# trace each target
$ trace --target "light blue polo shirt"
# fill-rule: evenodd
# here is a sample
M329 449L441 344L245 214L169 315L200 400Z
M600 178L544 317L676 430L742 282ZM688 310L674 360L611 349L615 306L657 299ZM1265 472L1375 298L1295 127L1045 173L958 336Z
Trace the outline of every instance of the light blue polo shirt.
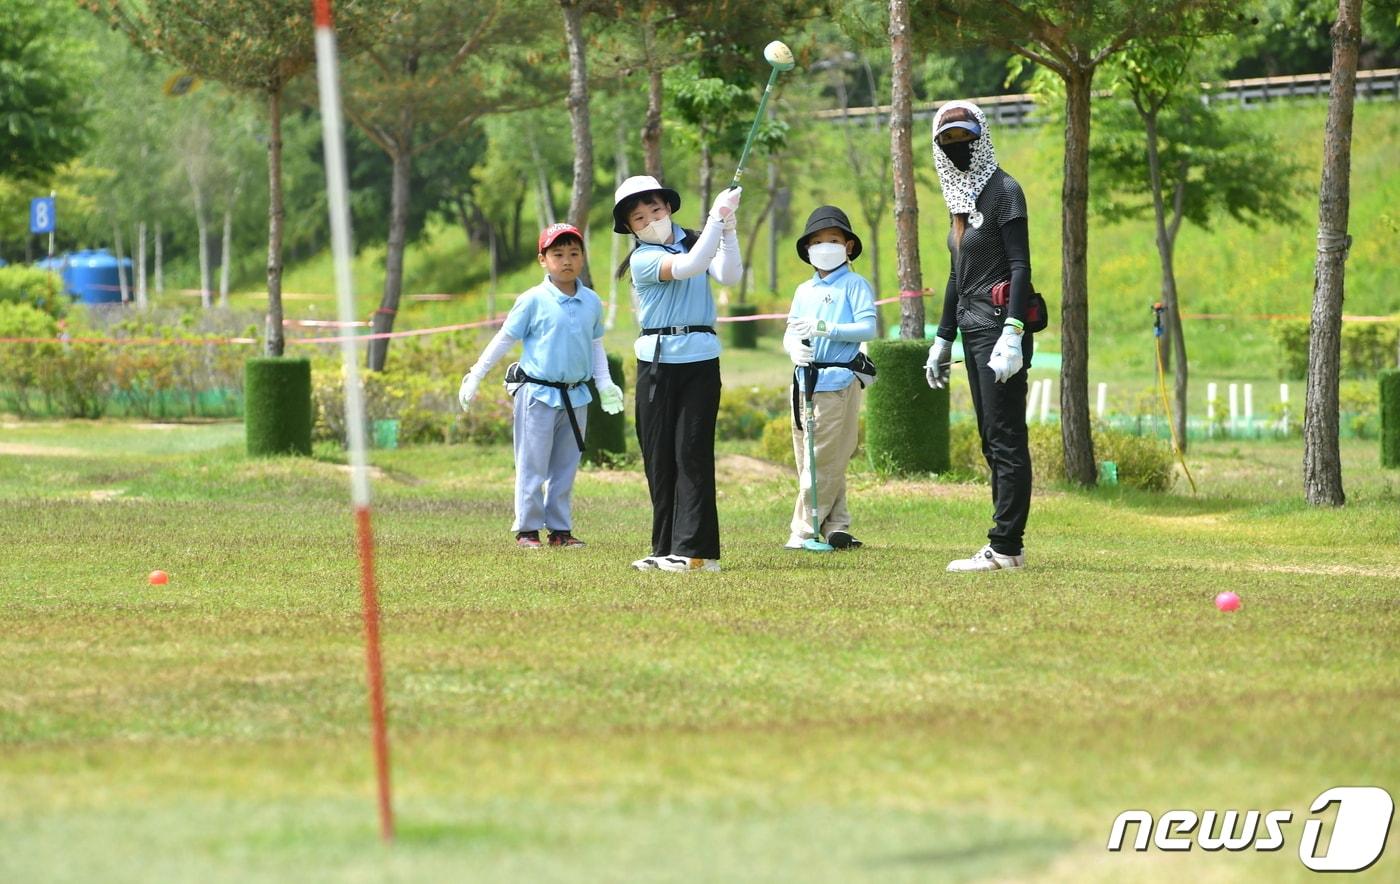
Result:
M686 253L681 243L685 231L673 222L674 243L670 245L640 244L632 254L630 262L632 282L639 306L638 320L641 328L701 325L715 327L717 315L711 292L708 272L683 280L660 281L660 264L666 256ZM718 358L721 350L717 334L698 332L679 336L663 336L659 359L660 363L689 363ZM639 360L651 362L655 352L657 335L639 336L634 345L634 353Z
M604 336L603 309L598 295L580 282L576 282L576 294L572 296L562 293L547 276L542 283L528 290L516 299L503 324L503 329L511 336L523 340L523 352L519 363L526 374L544 380L573 383L592 376L593 341ZM560 390L530 383L530 396L557 408L563 409L563 399ZM576 408L587 404L593 399L586 385L570 390L570 404Z
M844 264L823 278L817 273L797 287L789 314L789 318L804 318L825 321L828 326L874 319L876 315L873 290L867 281ZM859 342L834 340L827 337L816 337L812 339L816 362L849 362L859 354ZM844 389L855 380L854 374L846 368L821 368L818 374L816 392L830 392Z

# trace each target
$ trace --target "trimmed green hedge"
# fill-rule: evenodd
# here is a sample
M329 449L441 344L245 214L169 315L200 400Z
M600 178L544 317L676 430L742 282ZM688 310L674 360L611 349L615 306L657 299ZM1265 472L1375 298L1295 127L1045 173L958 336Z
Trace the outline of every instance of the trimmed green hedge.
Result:
M871 465L878 471L888 473L946 473L949 469L949 398L947 389L933 390L926 383L923 366L927 359L928 342L916 340L872 341L868 351L878 370L877 382L867 390L866 447Z
M1341 332L1340 370L1343 378L1368 378L1394 363L1400 343L1400 318L1389 322L1343 322ZM1281 378L1301 380L1307 378L1310 323L1306 320L1280 320L1273 324L1273 335L1280 348L1279 374Z
M588 406L587 426L585 435L586 459L594 464L601 464L622 458L626 453L626 408L615 416L603 413L599 401L599 395L595 384L590 379L589 388L593 398ZM608 354L609 371L614 382L625 390L624 366L622 358L613 354Z
M255 456L290 454L310 455L312 422L311 367L308 359L266 358L251 358L245 364L245 430L248 455Z
M757 349L757 344L760 321L728 322L728 345L736 349ZM732 317L740 317L753 316L759 313L759 306L752 304L731 304L728 309L728 315Z
M1390 369L1379 373L1379 392L1381 423L1381 448L1380 459L1382 467L1393 468L1400 468L1400 369Z

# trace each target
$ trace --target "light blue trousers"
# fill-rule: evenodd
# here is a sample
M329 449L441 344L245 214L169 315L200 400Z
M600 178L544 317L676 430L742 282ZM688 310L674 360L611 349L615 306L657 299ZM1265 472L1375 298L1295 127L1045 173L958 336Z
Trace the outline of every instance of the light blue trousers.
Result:
M581 456L566 411L530 397L528 384L514 395L514 452L516 468L514 532L542 530L570 531L572 527L571 497L577 469ZM574 411L580 430L586 434L587 406L579 406Z

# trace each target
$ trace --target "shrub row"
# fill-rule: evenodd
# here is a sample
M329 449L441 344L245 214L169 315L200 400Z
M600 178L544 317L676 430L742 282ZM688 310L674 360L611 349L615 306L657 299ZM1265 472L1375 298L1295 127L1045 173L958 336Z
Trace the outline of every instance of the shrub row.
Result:
M1400 365L1400 320L1390 322L1342 323L1341 372L1344 378L1373 378L1380 370ZM1280 347L1279 373L1281 379L1304 379L1308 372L1309 322L1298 320L1277 321L1273 327L1273 334Z
M0 344L0 406L23 417L39 414L93 419L114 412L151 418L181 416L228 416L240 414L244 350L216 345L64 343L41 342ZM0 302L0 337L53 338L61 334L58 320L30 305ZM193 337L170 327L133 326L120 330L119 336L158 339Z

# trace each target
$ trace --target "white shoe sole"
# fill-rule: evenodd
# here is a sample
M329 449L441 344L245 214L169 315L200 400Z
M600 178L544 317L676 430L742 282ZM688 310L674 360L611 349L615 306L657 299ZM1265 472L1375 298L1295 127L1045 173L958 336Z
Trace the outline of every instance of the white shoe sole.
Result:
M711 560L683 559L683 564L674 562L669 557L658 564L660 570L670 573L720 572L719 562ZM695 561L702 561L701 565L697 566L691 565Z

